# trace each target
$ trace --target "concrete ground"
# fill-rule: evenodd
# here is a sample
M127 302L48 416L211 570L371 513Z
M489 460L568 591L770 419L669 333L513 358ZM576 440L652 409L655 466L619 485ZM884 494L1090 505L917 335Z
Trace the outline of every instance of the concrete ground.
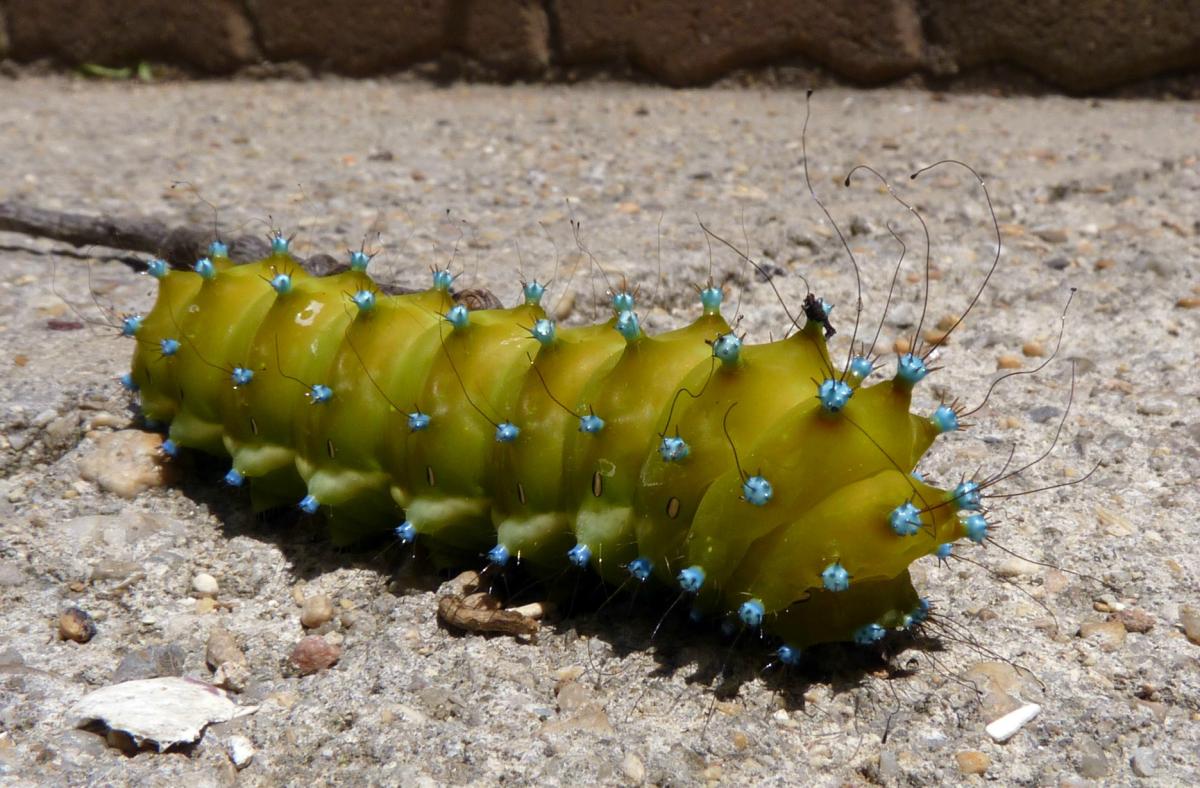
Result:
M913 570L937 615L924 640L892 643L882 656L852 647L817 649L793 672L768 669L769 647L746 636L734 649L715 632L671 618L650 642L665 602L622 596L598 613L573 610L568 598L535 643L450 633L435 621L437 574L393 548L338 552L312 523L255 520L243 496L220 487L220 466L186 458L180 478L125 499L81 477L113 430L135 426L126 395L111 380L126 369L131 346L105 327L79 323L67 300L91 320L150 307L154 285L98 247L86 250L0 233L0 784L529 784L823 784L964 782L1181 785L1194 781L1200 744L1199 379L1195 373L1200 307L1200 104L835 91L816 94L807 144L814 186L842 228L863 272L862 338L874 336L898 250L888 223L909 247L896 300L883 322L879 350L911 332L920 315L921 225L863 173L849 190L840 181L855 163L874 164L929 223L933 282L926 328L964 310L991 261L995 240L980 189L967 172L949 165L909 182L911 169L947 157L969 162L986 176L1003 234L1002 263L979 303L939 356L943 368L919 388L918 409L944 395L977 405L1001 364L1032 369L1053 347L1070 287L1077 287L1060 353L1041 373L1004 382L967 430L939 442L920 469L943 480L1028 461L1052 444L1076 370L1073 404L1053 453L996 490L1008 494L1092 476L1076 486L993 501L1000 516L992 546L961 546L947 567L924 559ZM606 281L571 239L570 214L611 282L622 274L641 286L644 323L658 331L696 314L693 286L711 276L726 286L752 342L780 336L787 321L770 288L719 244L710 250L696 216L768 267L793 312L809 286L837 306L835 354L844 354L854 325L855 275L829 224L805 191L801 161L802 92L676 91L627 86L437 88L400 82L122 84L32 79L0 84L0 197L46 208L212 222L211 202L226 233L282 227L305 253L356 248L365 236L384 249L371 270L382 279L423 285L430 265L452 259L464 285L487 287L511 304L524 275L555 279L548 302L573 322L592 320ZM210 727L198 745L180 752L123 754L94 733L69 729L63 715L85 693L124 678L173 673L214 680L204 660L214 627L231 631L249 669L237 702L259 707L252 716ZM303 632L297 600L329 594L337 616L316 630L343 649L337 666L302 678L285 663ZM983 726L1026 701L1043 710L1005 745L991 741ZM58 638L58 615L69 606L88 612L99 630L85 645ZM216 606L192 591L199 573L217 579ZM240 736L257 752L238 770L229 753ZM110 488L139 472L111 462Z

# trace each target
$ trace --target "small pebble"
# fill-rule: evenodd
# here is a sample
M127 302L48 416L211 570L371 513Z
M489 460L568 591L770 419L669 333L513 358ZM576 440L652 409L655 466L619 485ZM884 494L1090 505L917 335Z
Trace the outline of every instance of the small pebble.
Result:
M328 643L323 637L315 635L303 638L295 646L289 658L290 662L302 676L319 672L328 668L337 663L341 654L341 650L338 646Z
M1112 618L1120 622L1128 632L1144 634L1152 630L1156 622L1153 616L1139 608L1127 608L1113 614Z
M1034 231L1034 234L1040 239L1049 243L1065 243L1069 238L1067 231L1061 228L1042 228Z
M210 574L201 572L195 575L192 580L192 589L198 596L203 597L215 598L219 590L218 580Z
M256 751L253 745L247 737L240 735L233 735L228 738L227 747L230 760L239 771L249 765L253 758Z
M1136 776L1143 777L1151 777L1155 774L1157 767L1157 756L1153 749L1146 747L1140 747L1135 749L1131 757L1130 762L1132 770Z
M246 658L232 633L222 627L214 627L210 632L206 648L206 663L210 668L215 670L225 663L237 662L244 663Z
M641 759L633 753L627 753L623 759L621 765L622 774L632 783L636 785L640 785L645 781L646 775L646 769Z
M1014 736L1023 726L1034 719L1041 712L1041 706L1037 704L1026 704L987 725L984 732L997 743L1004 743Z
M893 348L896 353L902 355L908 353L911 348L910 340L904 337L900 337L894 341Z
M138 430L123 430L101 435L95 439L95 449L80 460L79 471L81 478L94 482L104 489L126 498L133 498L146 489L163 486L171 482L176 476L176 466L167 461L161 450L163 435Z
M1183 605L1180 610L1180 622L1189 641L1200 646L1200 611L1189 605Z
M956 760L959 770L964 774L984 774L991 765L990 757L985 753L975 750L961 751L955 755Z
M1022 353L1028 357L1040 357L1045 355L1045 351L1041 343L1036 341L1029 341L1022 345Z
M334 608L331 598L324 594L316 594L305 599L300 618L302 626L308 629L314 629L321 626L331 620L334 614Z
M203 597L196 600L195 608L195 612L200 615L204 615L212 612L216 609L217 605L216 601L210 597Z
M1126 638L1126 630L1122 623L1116 620L1108 621L1086 621L1081 624L1079 632L1080 636L1088 640L1096 641L1104 651L1113 651L1119 648L1124 642Z
M999 356L997 360L997 369L1017 369L1021 368L1022 364L1021 358L1015 354L1009 353L1004 353Z
M64 640L69 640L80 643L87 643L97 634L97 628L95 622L87 612L75 607L71 607L65 610L60 616L58 623L59 637Z

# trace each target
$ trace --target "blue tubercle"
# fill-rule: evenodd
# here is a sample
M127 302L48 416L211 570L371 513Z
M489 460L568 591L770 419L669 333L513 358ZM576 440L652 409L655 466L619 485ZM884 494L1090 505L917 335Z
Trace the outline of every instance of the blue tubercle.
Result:
M931 607L929 601L924 598L920 598L917 607L911 612L904 617L903 622L904 628L909 629L922 623L928 619Z
M740 606L738 613L738 617L747 627L754 628L761 626L764 616L765 610L761 600L755 599L751 599Z
M898 358L897 378L909 385L914 385L922 380L928 373L928 369L921 358L911 353L906 353Z
M323 404L329 402L333 396L333 392L331 388L322 384L315 384L311 386L309 393L310 400L312 404Z
M628 563L626 567L632 577L643 583L650 578L653 570L653 563L647 558L643 557L639 557Z
M168 438L161 445L161 450L166 457L174 458L178 456L179 447L173 440Z
M283 236L281 232L276 231L270 236L271 249L272 255L280 255L289 253L290 240Z
M414 541L416 537L416 530L414 525L410 521L406 520L402 523L394 528L394 534L399 541L406 544Z
M772 485L763 476L755 475L744 480L742 486L742 498L755 506L765 506L771 499L773 495Z
M203 279L207 281L214 279L217 272L215 267L211 260L206 257L198 260L192 269Z
M847 590L850 584L850 576L846 569L837 562L834 562L826 567L821 574L822 582L825 589L832 592L839 592Z
M843 409L853 395L853 389L844 381L832 379L827 379L820 384L818 391L818 398L823 409L829 413L837 413Z
M219 240L214 240L209 244L208 251L208 256L215 258L228 258L229 249L226 244Z
M121 335L127 337L131 337L135 336L142 326L144 319L142 315L136 314L125 316L121 322Z
M163 355L168 357L176 354L181 346L179 341L172 338L166 338L160 341L160 348Z
M892 530L899 536L911 536L917 534L923 525L920 514L920 510L910 501L896 507L889 515L888 521Z
M445 314L445 318L456 330L465 328L469 323L469 310L464 304L458 304L453 307Z
M976 511L982 509L981 492L978 483L970 480L959 483L949 496L951 501L959 510Z
M935 555L939 561L946 561L953 553L953 544L948 542L939 545L935 551Z
M636 314L631 311L627 310L619 313L616 323L614 327L627 341L631 342L637 340L641 335L640 324Z
M854 634L854 641L861 645L871 645L883 639L886 634L886 629L877 623L871 623L857 629Z
M133 392L137 392L139 388L132 375L132 373L125 373L118 379L122 387L128 391Z
M690 446L681 438L677 436L662 438L659 448L660 455L665 462L679 462L686 458L690 452Z
M592 554L591 550L586 544L576 544L567 553L568 559L575 567L582 569L586 569L590 562Z
M548 346L554 343L556 336L556 327L554 321L543 318L536 321L530 330L531 336L535 339L543 346Z
M291 291L292 287L292 279L290 275L283 273L277 273L270 281L270 286L280 295L285 295Z
M525 300L525 304L531 306L539 304L545 292L545 286L536 280L524 283L522 289Z
M782 644L776 651L776 655L782 664L789 666L795 666L799 664L801 656L801 650L788 644Z
M623 290L613 294L612 301L612 307L614 311L619 314L625 312L633 311L635 304L635 299L632 293Z
M720 308L724 297L723 289L714 286L710 286L701 290L700 297L702 307L704 314L716 314L720 312Z
M934 412L930 419L933 424L939 433L943 433L955 431L959 429L959 419L953 408L947 405L940 405Z
M170 269L168 265L163 259L154 258L147 262L147 273L151 276L157 279L161 279L165 277Z
M366 270L371 259L371 257L361 250L351 251L349 255L349 263L351 270L361 272Z
M226 485L233 487L241 487L244 482L244 476L235 469L231 468L224 476L223 480Z
M418 411L416 412L407 414L407 423L411 432L419 432L427 429L430 425L431 417L427 414Z
M439 269L434 271L432 276L434 289L445 292L449 290L454 281L454 277L448 269Z
M298 506L299 509L306 514L311 515L315 514L319 509L320 505L319 501L312 495L310 494L305 496L299 501Z
M733 366L738 362L742 345L742 340L730 332L719 336L712 344L713 355L720 360L727 366Z
M495 435L495 440L500 443L510 443L516 440L520 433L520 429L515 425L506 421L496 426Z
M580 418L580 422L579 431L582 432L592 434L598 433L604 429L605 423L603 419L593 413Z
M702 567L695 565L681 570L677 577L681 589L685 592L692 593L696 593L700 590L704 583L706 578L706 574Z
M497 566L502 567L506 566L510 560L511 556L508 549L503 544L496 544L487 554L487 558L490 563Z
M984 542L988 535L988 523L982 514L975 513L970 515L963 520L963 525L967 538L978 544Z
M375 295L372 291L363 289L356 292L351 296L351 300L359 310L360 314L369 312L374 308L376 301Z
M254 374L253 370L242 367L235 367L231 373L231 379L234 387L236 388L247 385L253 380Z
M868 377L874 369L873 363L867 358L863 356L855 356L850 363L849 370L851 375L861 381Z

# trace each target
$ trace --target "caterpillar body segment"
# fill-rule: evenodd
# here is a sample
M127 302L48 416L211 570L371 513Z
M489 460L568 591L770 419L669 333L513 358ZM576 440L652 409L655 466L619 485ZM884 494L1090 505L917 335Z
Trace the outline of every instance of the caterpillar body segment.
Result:
M483 555L499 566L516 560L549 577L572 565L618 585L635 578L694 595L697 609L778 635L794 648L831 640L875 641L887 630L920 621L928 611L909 582L908 564L968 534L959 512L975 516L976 499L930 486L912 472L918 460L953 420L910 413L914 366L901 364L895 379L864 385L871 364L860 359L844 374L828 356L828 308L822 304L799 330L774 343L745 345L721 315L719 290L701 291L702 313L690 325L653 337L641 330L629 292L614 294L612 318L595 326L557 328L539 305L542 285L525 284L525 301L514 308L471 311L450 298L450 273L436 270L430 290L404 295L380 294L359 260L344 272L320 278L305 273L282 245L263 261L236 266L219 254L194 271L160 270L158 302L136 326L132 378L147 418L169 423L171 445L230 457L229 484L249 482L256 507L297 505L308 514L324 510L337 543L392 530L402 541L421 540L440 561Z

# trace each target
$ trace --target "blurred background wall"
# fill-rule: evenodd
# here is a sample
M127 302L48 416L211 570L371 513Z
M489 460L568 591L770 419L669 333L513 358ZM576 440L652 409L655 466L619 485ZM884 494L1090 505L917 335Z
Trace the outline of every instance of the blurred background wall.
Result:
M332 72L349 75L383 74L414 68L436 78L569 79L599 71L680 86L709 83L739 70L797 66L822 69L849 83L878 84L909 78L934 84L993 67L1032 77L1053 88L1079 93L1100 91L1167 74L1194 74L1200 70L1200 0L0 0L0 58L11 64L128 67L148 62L199 75Z

